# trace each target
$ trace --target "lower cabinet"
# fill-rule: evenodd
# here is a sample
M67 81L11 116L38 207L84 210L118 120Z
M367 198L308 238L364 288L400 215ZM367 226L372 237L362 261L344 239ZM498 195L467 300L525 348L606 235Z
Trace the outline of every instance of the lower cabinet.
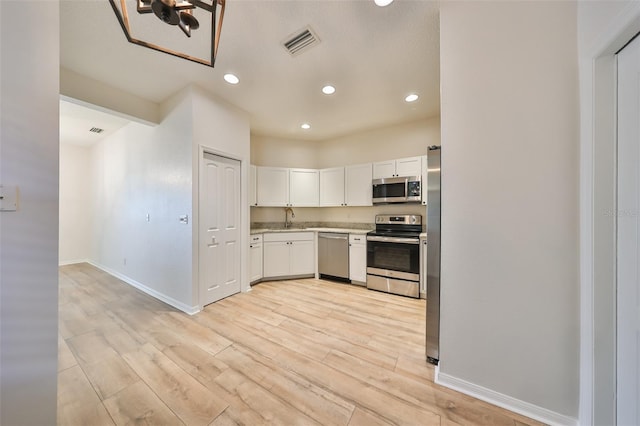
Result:
M314 261L315 257L314 236L313 232L282 232L278 233L265 233L263 236L263 274L264 278L273 278L290 276L311 275L315 274L315 266Z
M252 283L262 279L263 275L263 236L260 234L256 235L251 235L249 249L250 247L250 282Z
M360 234L349 234L349 279L356 284L361 283L366 283L366 264L367 262L366 235Z

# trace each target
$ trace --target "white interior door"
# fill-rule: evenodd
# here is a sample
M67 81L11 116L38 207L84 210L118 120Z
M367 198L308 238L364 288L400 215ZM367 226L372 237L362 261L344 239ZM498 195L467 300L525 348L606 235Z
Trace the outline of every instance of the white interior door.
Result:
M240 291L240 266L241 250L239 225L240 221L240 162L235 160L210 154L204 152L201 168L200 197L200 239L200 304L204 306Z
M640 39L636 39L621 51L618 56L618 168L617 189L618 193L617 206L617 356L617 425L640 425L640 254Z

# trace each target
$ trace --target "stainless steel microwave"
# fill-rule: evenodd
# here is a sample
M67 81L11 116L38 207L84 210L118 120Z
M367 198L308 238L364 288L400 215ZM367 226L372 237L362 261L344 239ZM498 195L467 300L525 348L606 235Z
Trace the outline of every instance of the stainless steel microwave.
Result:
M410 176L408 177L398 177L375 179L372 182L372 200L374 204L393 203L404 203L421 202L421 180L420 176Z

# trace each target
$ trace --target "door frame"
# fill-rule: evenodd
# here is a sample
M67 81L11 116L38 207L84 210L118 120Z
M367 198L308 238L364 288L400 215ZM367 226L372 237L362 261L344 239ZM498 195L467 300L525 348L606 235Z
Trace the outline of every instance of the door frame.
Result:
M201 273L200 266L201 262L200 241L200 197L203 195L200 190L200 184L203 174L202 162L205 153L226 158L240 162L240 189L241 193L240 200L241 206L240 206L238 222L240 229L240 243L241 247L240 254L240 292L246 292L251 290L248 281L248 266L249 246L248 242L249 234L248 199L248 185L247 187L249 169L248 160L242 158L236 155L203 145L198 145L198 149L194 151L195 160L197 163L197 168L193 176L194 184L193 196L192 241L192 250L196 255L192 256L193 262L192 268L193 272L192 293L200 312L204 307L200 295L200 279Z
M615 211L616 207L615 162L617 127L615 116L617 109L616 88L617 72L615 55L640 29L640 2L633 2L623 9L598 36L595 43L579 55L580 97L580 300L580 321L579 424L594 425L595 410L601 409L595 403L604 397L594 385L596 375L613 381L614 387L616 378L615 353L615 339L613 350L613 365L600 365L595 362L595 332L604 329L615 337L615 305L613 305L613 330L611 330L611 318L597 316L595 295L605 286L606 297L615 299L615 246L607 246L612 240L615 244ZM598 267L610 273L605 278L605 282L599 281L596 289L596 272ZM614 185L604 188L609 182L602 182L601 176L608 174ZM603 198L612 202L604 212L599 202ZM606 156L593 155L597 150L603 148L608 151ZM608 254L604 258L595 254L603 251ZM610 394L614 412L616 401Z

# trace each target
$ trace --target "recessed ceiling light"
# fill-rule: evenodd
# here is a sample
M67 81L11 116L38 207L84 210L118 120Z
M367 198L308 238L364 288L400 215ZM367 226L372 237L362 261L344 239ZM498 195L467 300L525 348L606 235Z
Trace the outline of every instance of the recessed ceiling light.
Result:
M335 87L334 87L330 85L327 85L323 87L322 90L323 93L329 95L335 93L336 90Z
M405 101L408 102L413 102L415 101L420 97L416 94L409 94L409 95L405 97Z
M302 129L307 130L311 128L311 126L307 123L303 123L301 126Z
M394 1L392 0L374 0L375 4L378 6L383 7L388 5Z
M234 85L239 83L239 78L233 74L229 73L223 76L224 80L229 83Z

